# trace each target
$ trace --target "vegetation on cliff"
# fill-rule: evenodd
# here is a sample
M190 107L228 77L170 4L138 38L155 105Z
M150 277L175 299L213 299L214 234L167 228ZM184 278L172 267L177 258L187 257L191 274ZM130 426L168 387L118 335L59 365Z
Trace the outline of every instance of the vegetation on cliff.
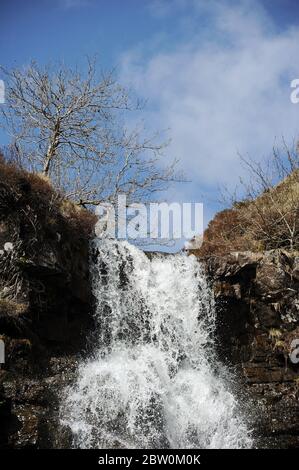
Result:
M32 249L35 242L38 242L44 231L47 231L47 237L51 238L58 233L66 230L73 231L73 235L80 237L89 237L90 233L95 221L95 216L89 211L65 199L64 194L54 189L49 179L43 175L38 173L32 173L17 167L14 163L10 162L10 155L5 156L0 153L0 221L3 223L16 225L16 220L19 221L19 230L27 233Z
M59 192L55 191L46 177L19 169L14 165L5 161L2 155L0 161L0 321L1 333L19 337L31 336L37 340L36 332L50 311L63 318L63 311L71 309L71 305L60 305L61 301L67 301L74 276L78 276L78 285L81 274L81 289L84 290L88 272L88 242L94 231L95 215L87 210L65 199ZM64 291L64 297L61 297L60 290ZM76 289L79 296L80 289Z
M223 254L235 251L246 251L261 252L267 250L283 248L292 251L299 250L299 156L297 151L291 152L285 147L285 153L281 154L275 149L271 158L265 165L253 161L243 160L248 170L248 178L241 181L244 197L239 200L234 193L230 198L231 207L218 213L209 224L204 234L203 244L199 250L195 250L196 254L200 256Z

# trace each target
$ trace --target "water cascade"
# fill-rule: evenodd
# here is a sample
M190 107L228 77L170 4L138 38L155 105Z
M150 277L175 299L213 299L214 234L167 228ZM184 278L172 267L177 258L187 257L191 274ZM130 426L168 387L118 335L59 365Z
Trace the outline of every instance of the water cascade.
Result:
M213 298L202 269L195 257L183 254L147 256L144 252L128 243L109 240L95 240L92 247L91 264L93 291L97 303L96 314L96 347L92 357L81 363L75 383L63 392L61 410L62 422L72 430L74 448L244 448L252 446L251 436L237 400L231 390L226 370L216 357L213 336L215 325L215 316Z

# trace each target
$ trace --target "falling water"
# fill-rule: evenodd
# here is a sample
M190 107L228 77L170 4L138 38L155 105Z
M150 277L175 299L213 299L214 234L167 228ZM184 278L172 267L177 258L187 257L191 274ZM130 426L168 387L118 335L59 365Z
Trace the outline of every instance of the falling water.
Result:
M75 384L65 390L61 410L63 424L71 428L73 439L73 445L77 448L242 448L251 446L251 438L244 419L240 414L238 403L229 388L223 367L216 359L213 351L214 311L213 298L200 265L194 256L176 255L154 255L151 260L142 251L126 242L98 240L93 242L92 253L92 267L93 291L96 298L97 347L92 358L81 364Z

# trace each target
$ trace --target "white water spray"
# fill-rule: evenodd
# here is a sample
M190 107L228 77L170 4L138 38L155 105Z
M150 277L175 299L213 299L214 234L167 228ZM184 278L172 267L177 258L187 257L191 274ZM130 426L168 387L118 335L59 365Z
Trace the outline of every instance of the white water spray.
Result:
M97 301L97 334L98 348L93 358L81 364L76 383L65 390L61 410L63 424L69 426L73 435L73 445L77 448L244 448L253 445L245 421L240 415L237 402L226 383L223 370L213 354L214 308L212 295L207 285L202 269L194 256L178 255L154 255L151 260L140 250L126 242L99 240L92 243L92 269L93 291Z

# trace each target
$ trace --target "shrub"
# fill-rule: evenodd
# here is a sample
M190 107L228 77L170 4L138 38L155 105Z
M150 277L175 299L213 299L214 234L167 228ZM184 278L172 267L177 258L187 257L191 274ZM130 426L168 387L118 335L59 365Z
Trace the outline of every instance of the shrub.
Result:
M298 151L291 154L287 149L286 157L280 156L275 150L272 157L264 169L260 163L244 161L249 168L249 183L242 182L245 193L244 199L240 201L233 196L231 208L218 213L205 230L203 244L201 248L194 253L200 256L223 254L233 251L242 251L249 250L254 252L281 248L293 251L299 250L299 162Z
M17 218L22 231L32 232L37 239L40 234L47 230L50 232L55 230L59 232L63 231L72 232L74 237L91 237L96 219L95 215L87 209L83 208L68 200L64 199L62 194L54 190L48 178L36 173L31 173L19 168L13 163L7 163L2 155L0 155L0 221L10 222L14 225Z

